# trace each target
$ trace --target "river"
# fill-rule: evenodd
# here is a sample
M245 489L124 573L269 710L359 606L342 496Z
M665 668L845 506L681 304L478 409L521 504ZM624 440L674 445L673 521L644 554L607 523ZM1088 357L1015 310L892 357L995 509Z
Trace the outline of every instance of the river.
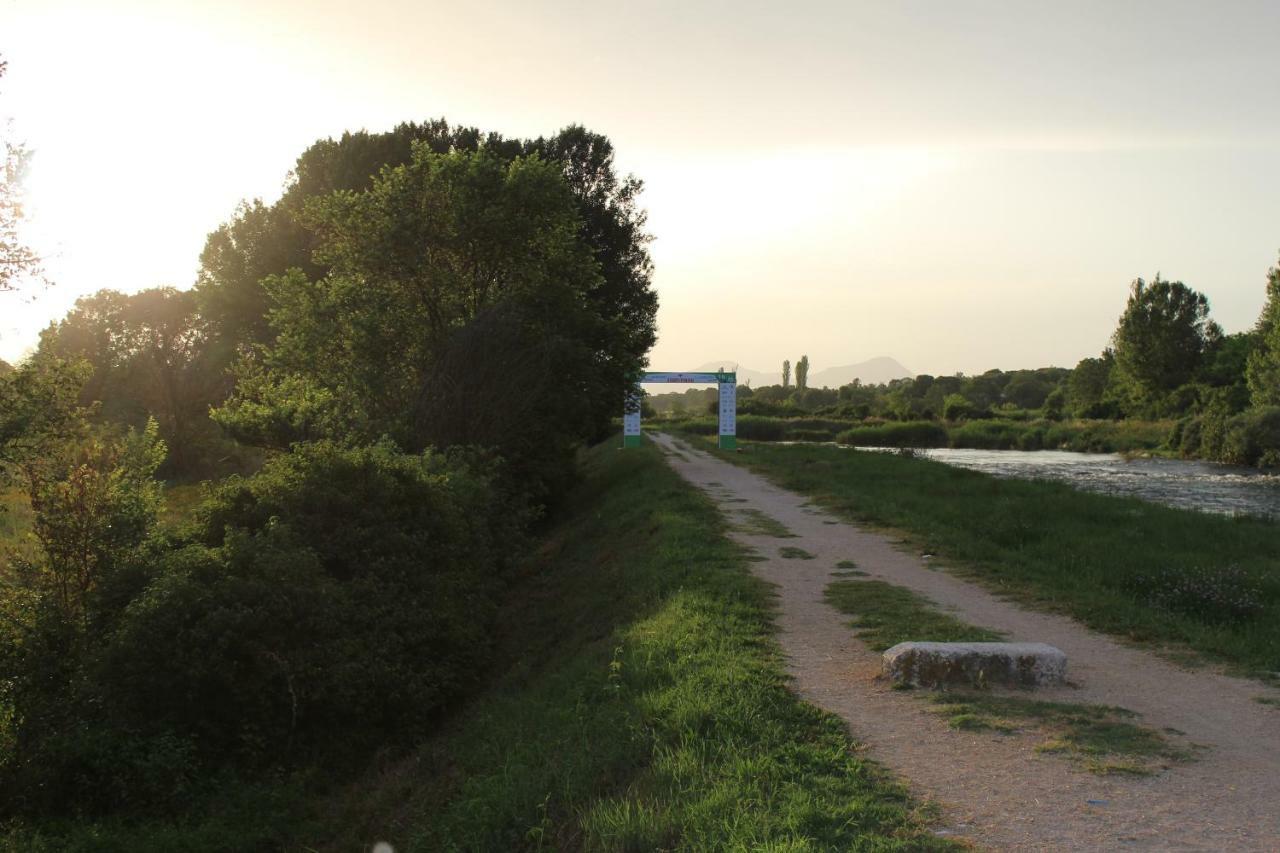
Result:
M1176 507L1223 514L1246 514L1280 519L1280 476L1240 467L1195 461L1154 458L1129 459L1116 454L1095 454L1061 451L1003 451L968 449L932 449L925 452L931 459L1001 477L1060 480L1089 491L1135 497Z

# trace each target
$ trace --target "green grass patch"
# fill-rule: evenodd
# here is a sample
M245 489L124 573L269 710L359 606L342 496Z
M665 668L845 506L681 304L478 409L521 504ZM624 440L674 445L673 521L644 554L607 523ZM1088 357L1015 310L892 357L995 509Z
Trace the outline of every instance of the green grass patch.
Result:
M1280 698L1264 696L1255 697L1255 701L1261 704L1280 710Z
M840 580L827 585L824 599L841 612L855 617L850 624L871 649L880 652L904 641L964 642L998 641L1004 638L1003 634L967 624L941 611L930 601L911 590L881 581L854 581Z
M942 693L929 695L936 712L946 717L951 727L962 730L984 730L1005 734L1034 729L1047 739L1036 748L1039 752L1059 754L1079 763L1092 772L1103 774L1146 775L1173 761L1187 760L1192 755L1186 750L1175 747L1162 733L1134 722L1136 714L1121 707L1038 701L1020 697L970 693Z
M836 568L843 569L855 569L858 567L856 561L845 559L847 560L842 560L836 563Z
M799 547L787 546L779 549L780 556L785 559L793 559L808 560L815 559L815 555L812 554Z
M733 510L733 530L750 535L770 536L776 538L797 538L794 534L774 518L755 508Z
M15 487L0 487L0 566L5 565L10 554L26 558L32 557L36 552L35 542L28 536L32 528L33 515L27 495L20 489Z
M743 454L723 454L721 458L752 467L783 487L805 494L845 517L903 531L955 569L1000 592L1046 609L1067 613L1089 626L1133 641L1190 649L1254 674L1280 672L1280 523L1252 517L1225 517L1166 507L1138 500L1081 492L1061 483L1001 479L927 460L809 445L780 446L751 443Z

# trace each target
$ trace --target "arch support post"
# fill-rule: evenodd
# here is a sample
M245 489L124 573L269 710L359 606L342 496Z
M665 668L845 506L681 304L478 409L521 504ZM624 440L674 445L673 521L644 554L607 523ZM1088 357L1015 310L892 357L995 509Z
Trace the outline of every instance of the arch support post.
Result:
M722 449L736 449L736 373L722 374L718 384L719 396L718 425L718 446Z
M624 405L623 430L623 448L631 448L640 447L642 439L641 424L641 408L642 393L638 384L633 386L628 393Z

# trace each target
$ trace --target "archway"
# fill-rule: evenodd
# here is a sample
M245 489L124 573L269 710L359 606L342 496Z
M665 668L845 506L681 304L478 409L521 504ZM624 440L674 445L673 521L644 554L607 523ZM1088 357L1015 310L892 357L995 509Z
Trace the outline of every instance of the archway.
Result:
M648 372L642 375L629 394L624 407L623 432L623 448L638 447L641 443L641 406L642 394L639 386L644 383L717 384L719 395L718 418L718 447L725 449L736 449L736 372L719 371L683 373L663 372Z

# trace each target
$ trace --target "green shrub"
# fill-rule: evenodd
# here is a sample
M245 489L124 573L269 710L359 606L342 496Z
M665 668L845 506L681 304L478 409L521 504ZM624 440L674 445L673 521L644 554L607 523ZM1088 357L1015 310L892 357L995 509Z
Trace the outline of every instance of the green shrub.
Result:
M950 434L950 442L952 447L999 450L1010 449L1040 449L1025 446L1025 436L1029 429L1023 424L1002 420L971 420L952 430Z
M866 425L852 428L838 435L837 441L842 444L855 446L908 447L920 447L929 448L948 446L948 437L946 429L938 423L931 421L909 421L907 422L888 422L876 425Z
M1221 450L1217 458L1230 464L1274 466L1280 459L1280 406L1258 408L1235 416L1226 421Z
M185 792L188 782L217 768L251 774L363 755L395 740L422 734L437 712L473 685L487 664L503 567L517 556L527 516L519 499L499 493L497 467L474 453L404 455L387 443L352 450L321 442L275 458L256 476L230 479L200 508L188 542L151 546L145 588L120 604L113 628L84 639L70 620L39 619L21 653L7 658L24 678L11 679L17 704L14 753L0 775L9 808L41 812L157 810Z
M787 437L788 421L778 418L747 415L737 418L736 429L737 436L746 440L765 441L782 441Z

